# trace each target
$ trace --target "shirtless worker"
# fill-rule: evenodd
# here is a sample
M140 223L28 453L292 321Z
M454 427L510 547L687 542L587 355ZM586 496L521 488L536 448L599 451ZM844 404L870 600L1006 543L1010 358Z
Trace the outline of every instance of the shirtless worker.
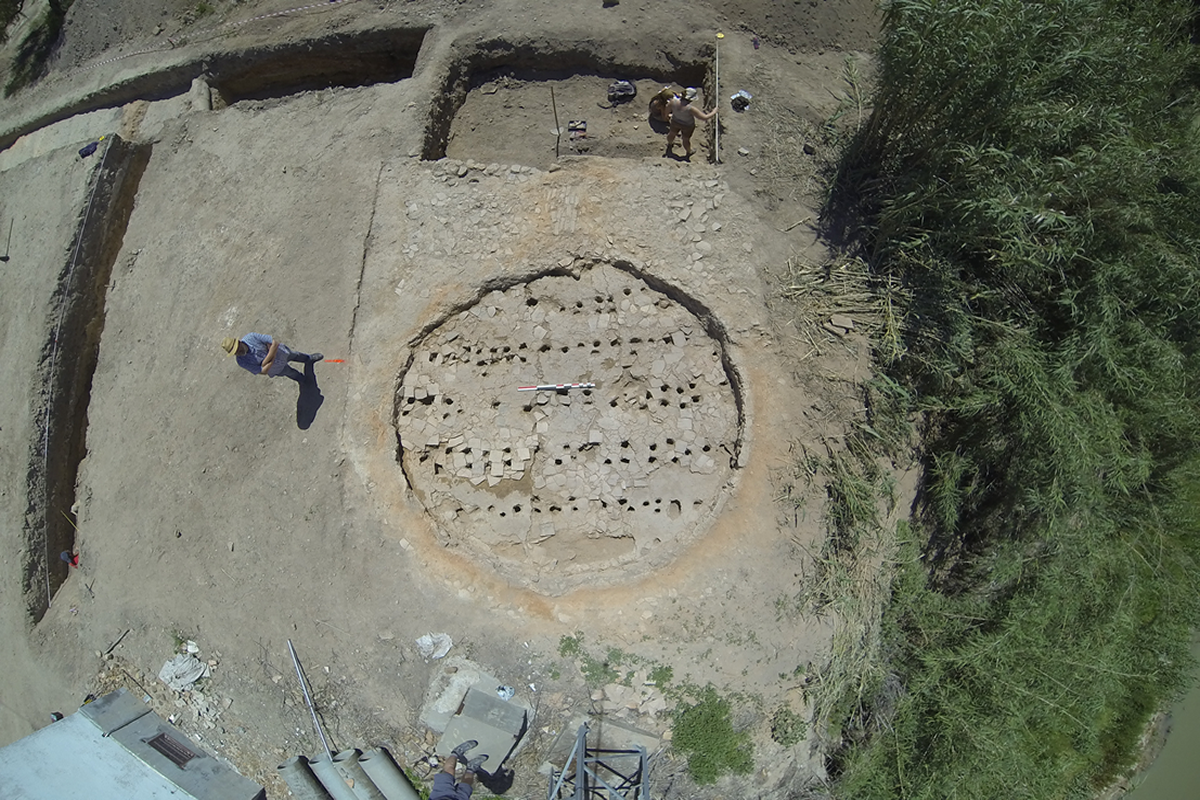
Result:
M676 96L669 101L668 106L671 115L669 132L667 138L667 147L664 158L673 152L675 136L681 133L685 152L685 158L690 159L693 153L691 140L697 121L707 122L717 116L717 108L707 113L691 103L698 97L698 88L690 87L685 90L682 100Z

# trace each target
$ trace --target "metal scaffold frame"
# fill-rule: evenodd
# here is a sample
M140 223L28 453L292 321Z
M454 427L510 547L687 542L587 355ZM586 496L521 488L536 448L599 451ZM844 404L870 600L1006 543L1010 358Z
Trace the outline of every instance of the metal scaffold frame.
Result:
M548 800L650 800L649 787L650 761L645 749L640 746L632 750L618 750L587 747L586 738L589 728L585 722L578 730L575 744L570 756L561 771L551 770Z

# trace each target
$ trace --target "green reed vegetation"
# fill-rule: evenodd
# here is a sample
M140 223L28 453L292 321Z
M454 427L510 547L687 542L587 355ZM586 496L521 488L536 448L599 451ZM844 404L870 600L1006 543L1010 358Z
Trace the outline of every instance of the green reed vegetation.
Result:
M21 13L23 4L23 0L0 0L0 44L7 43L9 35L8 30L10 26Z
M881 639L885 662L832 731L843 743L835 759L838 795L847 798L1086 797L1131 767L1147 717L1181 688L1189 673L1189 630L1200 621L1200 357L1200 74L1194 4L1171 0L889 0L872 113L847 146L822 219L826 234L863 259L880 285L902 286L907 300L894 330L876 338L879 379L869 390L891 419L871 419L872 430L894 429L896 418L916 420L924 474L910 532L898 544Z
M9 67L9 76L4 88L4 97L10 97L44 76L48 68L48 64L60 42L67 12L74 0L48 0L47 7L19 44ZM4 33L0 43L7 42L9 27L18 16L23 13L23 0L0 0L0 20Z

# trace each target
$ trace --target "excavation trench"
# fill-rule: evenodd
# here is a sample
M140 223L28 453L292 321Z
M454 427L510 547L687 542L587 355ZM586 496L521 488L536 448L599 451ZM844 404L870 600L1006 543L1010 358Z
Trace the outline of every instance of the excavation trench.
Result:
M77 472L87 450L88 406L104 323L106 295L113 266L120 250L142 176L151 155L151 145L133 145L115 136L106 139L86 206L52 299L49 320L49 335L42 352L39 406L35 406L35 438L31 444L27 494L30 499L25 528L25 595L28 613L34 622L40 621L71 568L58 554L75 550L75 508Z
M414 340L397 380L393 414L402 478L436 524L441 545L457 547L543 594L558 594L579 587L623 582L668 563L712 525L734 483L741 453L744 418L741 379L728 351L724 327L707 307L682 291L623 262L578 262L574 265L493 282L425 328ZM580 384L559 390L530 389L540 384Z
M647 106L650 96L664 84L701 87L710 97L714 77L709 59L668 61L660 56L660 64L623 59L585 41L570 49L553 49L559 45L493 40L470 48L450 62L434 98L422 152L424 160L436 160L447 156L500 162L513 161L543 167L561 155L581 154L640 158L653 152L660 144L650 133ZM530 122L520 139L538 139L545 143L537 157L506 156L514 142L486 141L494 151L453 152L458 126L490 125L501 115L510 120L521 115ZM628 80L638 88L638 96L624 106L608 104L606 87L615 80ZM591 129L567 131L570 122L590 121ZM555 142L555 130L561 131L561 141ZM645 123L634 132L639 120Z
M118 107L137 100L160 100L187 93L194 78L203 77L225 105L244 100L257 100L283 97L301 92L338 86L355 87L402 80L411 77L428 28L400 28L350 34L337 34L285 44L267 45L228 52L216 52L151 73L136 75L111 84L65 104L48 113L0 133L0 149L10 147L20 136L79 114L106 108Z
M333 35L312 41L246 51L218 60L209 67L210 83L226 103L283 97L305 91L337 87L355 87L395 82L411 77L427 29L399 29L357 34Z

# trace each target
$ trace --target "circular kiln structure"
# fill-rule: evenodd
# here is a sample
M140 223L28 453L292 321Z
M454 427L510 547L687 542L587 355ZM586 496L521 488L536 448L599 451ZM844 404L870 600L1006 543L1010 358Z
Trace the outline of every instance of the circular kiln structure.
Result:
M442 541L495 565L510 580L547 593L628 579L665 564L707 529L728 492L740 444L740 407L723 342L709 333L720 328L626 270L602 263L573 274L547 274L483 295L477 302L443 320L418 339L397 386L395 422L404 474L435 523ZM595 389L519 392L521 385L595 383Z

